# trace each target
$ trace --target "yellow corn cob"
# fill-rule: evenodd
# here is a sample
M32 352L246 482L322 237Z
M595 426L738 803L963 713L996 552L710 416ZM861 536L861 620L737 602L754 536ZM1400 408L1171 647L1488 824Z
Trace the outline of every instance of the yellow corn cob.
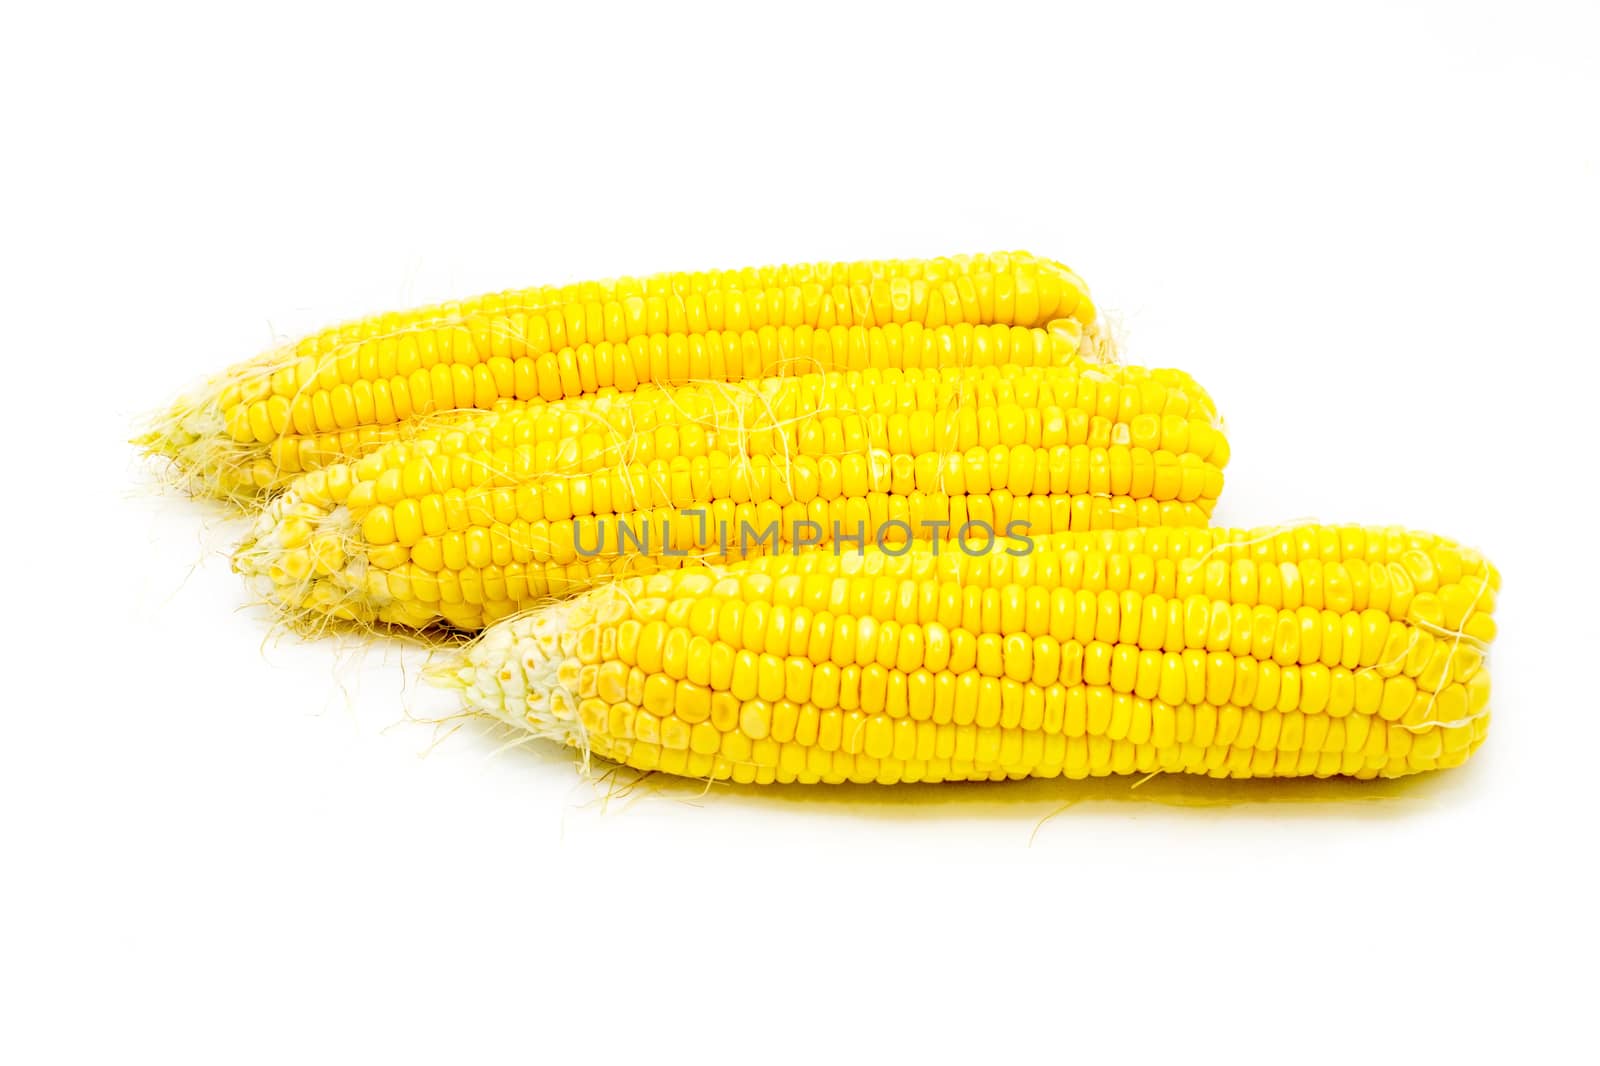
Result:
M1039 370L1015 365L951 370L856 371L660 389L570 400L493 415L307 475L265 509L234 561L261 594L299 618L323 616L417 627L440 621L469 630L607 577L846 537L891 542L953 534L970 522L1002 534L1019 522L1029 533L1205 523L1222 487L1228 447L1204 390L1179 371L1078 364ZM1033 362L1050 344L1043 335L1012 329L1014 343L1037 343Z
M1083 282L1066 267L1022 253L942 259L811 264L698 274L677 274L485 295L465 302L372 317L327 330L235 366L176 403L139 442L153 453L170 457L196 491L238 498L279 489L290 475L356 456L409 433L416 419L457 408L491 409L507 401L555 400L650 382L673 384L697 377L718 380L851 366L857 357L892 366L895 352L852 350L847 333L850 326L1052 325L1073 351L1099 349L1094 308Z
M1057 536L1036 542L1031 553L970 556L954 545L916 545L904 555L815 552L632 578L498 624L438 673L471 711L634 768L741 782L899 782L1177 772L1225 777L1304 776L1390 777L1460 764L1483 741L1488 725L1489 676L1484 664L1499 577L1481 556L1436 536L1397 529L1305 526L1261 531L1147 529Z

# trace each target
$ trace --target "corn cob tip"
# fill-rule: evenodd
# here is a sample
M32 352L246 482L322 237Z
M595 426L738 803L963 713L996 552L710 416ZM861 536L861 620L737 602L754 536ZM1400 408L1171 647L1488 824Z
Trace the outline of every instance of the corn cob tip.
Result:
M288 491L264 503L247 534L233 552L232 566L259 601L273 607L286 628L313 637L336 625L371 631L394 626L425 643L460 644L461 634L484 629L483 608L457 599L443 603L407 594L410 586L391 573L397 546L374 543L365 535L360 515L348 502L352 467L340 464L299 477ZM556 595L529 595L518 603L532 610L555 600Z
M590 747L580 713L576 671L569 661L574 634L583 620L574 616L590 612L570 602L550 604L504 621L427 672L426 679L441 688L455 691L462 713L488 718L543 740L549 740L581 751L585 772L589 766Z
M196 497L215 497L242 506L255 496L242 479L240 472L245 462L226 438L208 429L204 413L175 406L171 409L149 418L140 433L129 441L148 458L162 461L161 478L175 489Z
M284 364L284 353L270 353L187 389L168 405L144 417L131 443L152 459L166 460L168 478L176 488L195 496L219 498L244 507L260 495L255 467L265 462L265 445L239 440L240 435L227 425L225 401L234 393L256 381L263 381Z
M288 627L303 632L317 632L336 622L373 626L385 604L374 602L366 585L367 559L360 543L358 527L344 504L318 503L292 491L270 501L255 520L249 533L236 549L232 561L234 570L243 576L252 592L279 611Z

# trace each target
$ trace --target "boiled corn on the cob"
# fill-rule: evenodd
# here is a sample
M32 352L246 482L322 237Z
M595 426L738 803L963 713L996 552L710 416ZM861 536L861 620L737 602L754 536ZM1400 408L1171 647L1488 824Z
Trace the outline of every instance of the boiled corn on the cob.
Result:
M507 292L410 312L379 315L327 330L235 366L176 403L140 441L150 451L173 459L179 472L196 491L238 498L279 490L292 475L361 455L411 432L416 421L443 412L630 389L643 382L678 383L691 379L734 380L772 373L898 365L892 346L862 347L863 327L900 325L914 348L922 326L1051 326L1070 355L1101 347L1094 307L1080 278L1063 265L1020 253L923 260L826 263L650 277Z
M1013 365L954 370L871 370L669 388L563 401L489 416L309 474L265 509L235 562L262 595L303 619L334 618L418 627L441 621L469 630L611 576L841 540L891 543L987 530L1039 536L1059 531L1205 524L1221 490L1228 447L1204 390L1179 371L1081 364L1033 370L1053 343L1042 332L1012 329L1011 345L1033 347Z
M917 546L903 555L818 552L636 577L498 624L441 673L469 710L633 768L740 782L897 782L1177 772L1226 777L1303 776L1393 777L1461 763L1485 739L1490 681L1484 662L1499 575L1480 556L1439 537L1397 529L1303 526L1261 531L1150 529L1048 537L1022 556Z

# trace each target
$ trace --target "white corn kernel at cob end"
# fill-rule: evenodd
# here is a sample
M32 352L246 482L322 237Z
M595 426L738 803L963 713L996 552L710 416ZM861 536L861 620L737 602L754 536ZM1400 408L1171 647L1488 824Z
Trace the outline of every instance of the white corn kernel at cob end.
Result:
M580 718L577 695L577 665L570 656L575 630L572 604L555 604L497 624L433 673L432 680L443 687L457 690L464 713L484 716L523 732L581 750L587 765L589 750L587 731Z

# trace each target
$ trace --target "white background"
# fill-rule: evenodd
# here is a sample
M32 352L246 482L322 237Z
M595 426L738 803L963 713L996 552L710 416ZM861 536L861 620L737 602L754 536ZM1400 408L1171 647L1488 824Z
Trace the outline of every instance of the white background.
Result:
M1596 761L1594 478L1600 168L1594 5L830 4L439 6L32 5L0 16L4 331L5 726L0 761L0 1057L12 1061L429 1061L995 1058L1408 1061L1575 1060L1593 1053ZM473 728L433 744L411 652L277 638L226 565L236 528L214 510L161 494L125 442L133 419L203 373L343 316L516 285L664 269L1025 247L1073 263L1117 318L1129 360L1189 368L1227 414L1234 455L1218 520L1243 526L1293 518L1414 524L1478 544L1503 570L1493 729L1485 750L1462 770L1392 785L1194 783L735 790L659 781L608 803L561 752L514 749Z

